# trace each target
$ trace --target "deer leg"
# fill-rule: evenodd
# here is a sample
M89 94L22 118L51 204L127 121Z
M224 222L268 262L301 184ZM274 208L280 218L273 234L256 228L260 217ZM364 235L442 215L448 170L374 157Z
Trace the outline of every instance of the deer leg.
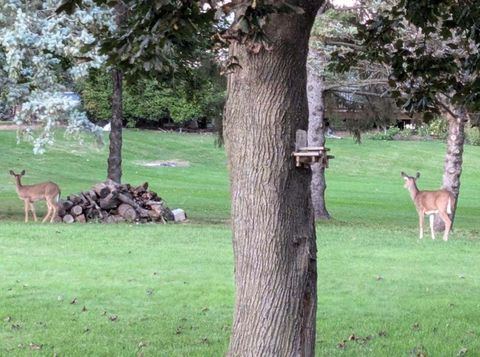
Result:
M53 202L53 213L51 218L51 222L54 222L54 219L57 217L58 213L58 204L57 202Z
M30 208L32 212L34 219L35 223L37 220L37 218L34 205L33 202L29 202L30 206Z
M28 214L29 204L28 200L24 200L24 205L25 219L25 223L29 222L28 221Z
M445 224L445 229L443 239L444 241L448 241L448 236L451 228L452 222L450 218L446 212L439 212L440 217L441 217Z
M47 203L47 213L42 221L42 223L46 222L50 216L51 212L52 214L52 209L51 204L48 200Z
M49 211L51 214L50 218L50 222L51 224L54 220L57 214L58 209L57 204L56 202L52 201L46 204L50 205L49 206Z
M432 213L430 216L429 214L429 220L430 224L431 234L432 240L435 240L434 227L434 221L435 217Z
M424 216L423 212L419 212L419 230L420 228L419 235L419 239L423 239L423 228L424 220Z

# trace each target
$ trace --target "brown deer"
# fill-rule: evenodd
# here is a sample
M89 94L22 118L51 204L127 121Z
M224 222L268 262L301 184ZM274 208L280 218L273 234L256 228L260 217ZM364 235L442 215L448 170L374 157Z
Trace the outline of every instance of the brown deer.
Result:
M28 210L30 209L32 212L34 220L37 221L37 218L33 202L41 200L46 200L48 211L42 222L46 222L50 216L50 222L53 222L58 210L58 206L57 206L60 195L60 189L58 185L52 182L47 182L31 185L22 185L21 178L25 173L24 169L20 174L16 174L14 171L10 170L10 174L15 177L16 187L16 191L20 199L24 201L25 207L25 222L28 222Z
M452 208L455 203L455 196L449 191L444 189L435 191L419 191L416 184L416 180L420 177L420 173L418 171L415 177L409 176L402 171L401 174L405 181L404 187L408 190L416 208L419 218L420 234L419 238L423 239L423 233L424 215L429 215L432 240L435 239L434 230L434 214L438 214L445 223L445 229L443 238L444 242L448 240L448 236L451 228L452 222L449 216L452 212Z

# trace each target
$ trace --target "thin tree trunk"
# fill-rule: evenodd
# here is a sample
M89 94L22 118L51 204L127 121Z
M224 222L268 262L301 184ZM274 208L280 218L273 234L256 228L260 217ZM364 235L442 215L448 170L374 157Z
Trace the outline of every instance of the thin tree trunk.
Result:
M307 129L308 109L306 94L306 61L309 36L314 17L321 1L302 1L298 3L306 10L303 14L292 14L272 15L266 29L268 35L272 42L272 49L255 54L247 51L244 45L231 45L231 55L237 56L242 67L228 77L228 95L224 130L231 183L233 245L235 264L235 285L236 291L233 327L228 356L314 356L316 307L316 247L314 218L310 194L311 171L296 168L292 155L295 145L295 133L297 129Z
M307 90L309 109L308 142L308 146L325 146L324 104L324 81L322 76L316 75L313 69L307 70ZM316 163L311 165L312 173L311 191L312 195L312 202L316 219L330 219L330 215L326 208L325 199L326 182L325 177L325 166L321 163Z
M462 170L464 144L465 138L464 131L468 113L464 107L450 110L448 122L447 154L445 159L443 179L442 188L449 190L455 195L455 204L452 208L452 213L451 218L453 223L459 195L460 187L460 178ZM445 231L445 226L443 220L437 215L435 215L434 228L435 232Z
M108 163L108 178L116 182L120 183L122 174L122 114L123 110L122 101L122 72L118 69L113 69L112 72L113 85L112 106L112 113L110 137L110 141Z
M110 135L110 141L108 162L107 177L112 180L119 183L121 182L122 172L122 140L123 105L122 92L123 72L118 68L112 68L112 75L113 88L112 99L112 117L110 123L111 128ZM124 2L119 2L114 6L115 22L119 28L125 22L128 16L128 8Z

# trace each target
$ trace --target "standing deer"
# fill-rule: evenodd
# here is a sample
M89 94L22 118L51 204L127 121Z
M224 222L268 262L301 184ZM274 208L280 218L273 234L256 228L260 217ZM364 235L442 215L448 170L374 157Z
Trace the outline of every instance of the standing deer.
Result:
M46 200L48 210L46 215L42 221L43 224L50 216L50 222L53 222L58 210L57 204L60 196L60 189L58 185L52 182L47 182L31 185L22 185L21 178L25 173L25 169L19 174L17 174L10 169L10 174L15 177L16 187L16 191L20 199L24 201L25 207L25 222L28 222L28 210L31 209L35 222L37 219L33 202L41 200Z
M444 189L436 191L419 191L416 184L416 180L420 177L420 173L418 171L415 177L409 176L402 171L401 174L405 181L404 187L408 190L416 208L419 218L420 234L419 238L423 239L423 230L424 216L425 214L429 215L430 226L432 239L435 239L434 230L434 214L438 214L445 223L445 229L443 238L444 242L448 240L448 236L451 228L452 222L449 216L452 212L452 208L455 203L455 196L449 191Z

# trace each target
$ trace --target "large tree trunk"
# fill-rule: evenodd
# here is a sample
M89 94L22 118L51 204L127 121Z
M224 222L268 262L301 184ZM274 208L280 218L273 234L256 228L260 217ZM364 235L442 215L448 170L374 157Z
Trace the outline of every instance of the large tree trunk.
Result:
M324 81L322 76L316 74L313 69L309 69L307 79L307 90L309 110L308 141L308 146L325 146L324 104ZM313 208L314 208L315 219L329 219L330 215L326 208L325 199L326 182L325 177L325 166L321 163L316 163L311 165L312 173L311 191Z
M113 85L112 104L112 113L110 137L110 141L108 163L108 170L107 177L115 182L120 183L122 174L122 114L123 110L122 101L122 72L118 69L113 69L112 72Z
M465 108L452 109L449 112L448 125L447 152L445 160L444 169L442 188L447 189L453 193L455 197L455 204L452 208L452 213L451 218L453 223L459 195L460 187L460 178L462 170L464 144L465 138L464 130L468 115ZM434 229L436 232L445 231L445 226L443 220L436 214L434 224Z
M310 197L311 170L296 168L292 154L294 150L296 129L307 129L308 109L306 94L306 61L309 35L316 11L322 1L302 1L298 3L306 10L303 14L272 15L266 29L273 48L269 51L262 50L257 54L248 52L244 45L231 45L231 55L237 56L242 67L228 77L228 95L224 130L231 183L233 245L235 264L235 280L236 294L233 327L228 356L314 356L316 307L316 250L314 217Z

